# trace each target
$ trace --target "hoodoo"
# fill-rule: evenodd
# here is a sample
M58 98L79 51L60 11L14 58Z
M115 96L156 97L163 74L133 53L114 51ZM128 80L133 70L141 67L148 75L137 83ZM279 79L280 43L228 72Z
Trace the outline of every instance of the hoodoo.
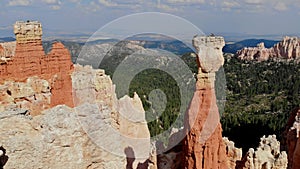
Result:
M206 37L198 37L193 38L193 44L197 51L197 59L199 68L197 77L196 88L189 110L187 112L185 120L186 137L184 141L184 148L183 146L184 153L183 158L184 166L188 169L195 169L193 168L202 169L223 169L227 168L226 147L222 139L222 131L218 108L216 102L215 90L214 86L215 78L215 72L223 65L224 61L222 50L225 44L224 38L212 36Z

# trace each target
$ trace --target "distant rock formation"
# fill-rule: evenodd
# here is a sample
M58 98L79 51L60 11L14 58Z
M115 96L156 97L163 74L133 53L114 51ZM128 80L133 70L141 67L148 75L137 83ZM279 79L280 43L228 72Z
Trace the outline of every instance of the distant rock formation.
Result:
M45 168L88 169L93 168L116 169L129 167L135 169L139 166L145 166L150 169L156 169L156 164L155 157L151 155L150 135L145 118L145 113L141 101L137 95L132 98L125 96L121 99L117 99L114 89L115 88L109 76L105 75L104 70L95 70L88 66L83 67L75 64L72 76L72 82L75 95L76 107L72 108L62 105L43 111L42 114L32 117L26 113L26 110L14 109L0 113L0 134L1 136L0 145L5 149L8 160L4 168ZM30 87L29 82L22 84ZM133 142L131 138L138 139ZM40 90L43 90L42 84Z
M261 139L259 146L256 150L256 151L252 148L250 148L246 155L242 160L242 161L237 167L237 169L286 169L288 163L286 151L280 152L280 144L277 140L275 135L271 135L267 137L263 136Z
M299 108L295 108L295 109L291 111L287 126L286 125L286 129L284 133L286 143L286 147L288 152L288 169L296 169L300 168L300 141L299 137L300 133L299 134L300 126L300 110Z
M274 45L274 47L270 48L265 48L264 43L261 43L256 46L258 47L250 47L244 48L241 50L237 51L236 55L239 59L246 60L252 60L263 61L271 59L300 59L300 38L296 37L286 37L288 36L284 37L282 41Z
M195 169L193 168L202 169L223 169L228 168L227 164L226 147L222 138L222 131L218 109L216 102L215 90L214 86L215 78L215 72L223 65L224 61L222 50L225 44L223 37L202 37L196 36L193 40L193 45L197 50L199 70L197 77L196 89L185 118L185 132L187 135L183 144L183 164L186 169Z
M32 116L38 114L45 108L52 107L57 105L64 104L73 107L72 91L71 74L73 70L73 65L71 61L71 57L69 51L59 42L53 44L52 50L49 54L45 55L42 45L42 27L40 22L16 22L14 26L14 32L16 36L16 42L2 43L0 49L0 83L4 83L6 81L13 81L17 83L26 81L30 77L35 76L48 82L51 92L50 103L46 102L39 102L44 104L31 105L31 107L27 107L28 104L16 104L15 107L24 108L30 108ZM2 96L8 97L9 93L2 92ZM12 107L10 103L9 105L3 105L2 108ZM35 96L34 92L29 96ZM17 99L15 102L19 102Z

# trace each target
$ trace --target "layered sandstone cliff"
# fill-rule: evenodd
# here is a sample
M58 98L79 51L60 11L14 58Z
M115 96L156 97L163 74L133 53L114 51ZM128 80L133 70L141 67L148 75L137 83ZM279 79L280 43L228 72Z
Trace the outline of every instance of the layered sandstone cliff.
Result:
M222 49L225 44L223 37L195 37L193 40L193 44L197 51L199 68L197 78L196 89L185 118L185 131L187 135L184 141L183 150L183 164L185 168L192 169L196 168L199 169L208 169L212 168L217 169L224 169L229 167L227 165L226 148L222 138L222 131L217 104L216 105L216 100L214 84L215 80L215 72L223 65L224 61L222 53Z
M300 38L296 37L284 37L284 39L280 42L274 45L274 47L270 48L265 48L264 43L261 43L256 46L258 47L250 47L244 48L241 50L237 51L236 56L241 59L244 60L252 60L263 61L271 59L299 59L300 57Z
M51 94L50 101L42 101L46 99L42 97L40 101L37 95L40 93L33 93L29 94L37 99L40 104L34 104L28 107L30 100L26 99L28 93L19 93L19 97L17 98L12 97L10 104L2 104L2 110L4 109L11 108L13 102L15 103L15 107L22 108L30 108L32 116L38 114L45 108L51 107L62 104L64 104L73 107L72 92L71 74L73 70L73 65L71 61L71 57L69 51L59 42L53 44L52 50L49 54L45 55L42 45L42 25L38 22L17 22L14 26L14 32L16 36L16 42L4 43L1 44L0 53L1 58L0 71L0 84L7 86L4 81L11 81L16 82L15 86L19 83L26 83L27 79L34 76L40 79L48 81L49 89ZM24 102L28 101L28 103L22 104L18 104L20 96ZM9 93L4 97L9 97Z

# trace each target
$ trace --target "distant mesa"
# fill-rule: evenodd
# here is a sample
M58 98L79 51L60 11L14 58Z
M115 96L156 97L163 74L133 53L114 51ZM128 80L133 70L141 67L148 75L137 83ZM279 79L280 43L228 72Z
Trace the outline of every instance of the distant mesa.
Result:
M264 43L260 43L255 47L246 47L242 49L237 51L236 56L240 59L244 60L248 60L265 61L271 59L294 59L299 60L300 58L300 38L296 37L291 37L285 36L282 41L274 45L273 47L269 48L265 48L265 47Z

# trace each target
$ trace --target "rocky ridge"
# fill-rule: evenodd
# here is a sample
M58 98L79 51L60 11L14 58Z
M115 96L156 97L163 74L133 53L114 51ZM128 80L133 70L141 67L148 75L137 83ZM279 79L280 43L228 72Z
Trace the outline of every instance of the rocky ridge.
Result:
M256 46L258 47L248 47L244 48L241 50L237 51L236 55L239 59L246 60L252 60L263 61L271 59L296 59L296 60L300 58L300 38L296 37L291 37L285 36L282 41L276 44L271 48L265 48L264 43L261 43Z

